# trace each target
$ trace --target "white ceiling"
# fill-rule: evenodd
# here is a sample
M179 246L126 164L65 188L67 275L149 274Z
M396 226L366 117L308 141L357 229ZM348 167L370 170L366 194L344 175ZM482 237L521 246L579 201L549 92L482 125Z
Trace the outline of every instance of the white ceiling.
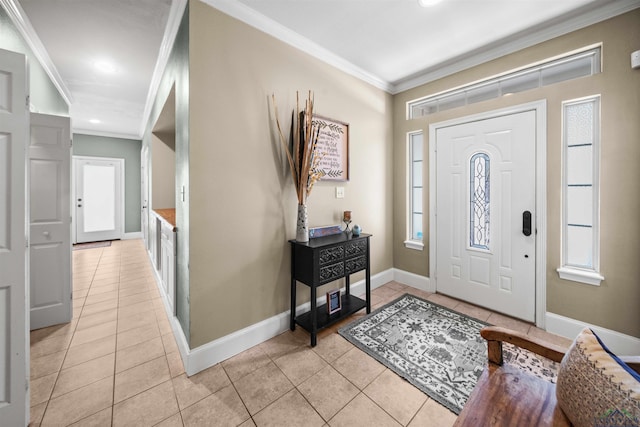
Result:
M528 29L587 4L598 2L594 0L446 0L432 7L421 7L416 0L336 0L332 1L268 0L238 0L288 28L316 43L384 81L395 84L410 76L463 54L509 37L524 29Z
M202 0L214 7L372 83L392 93L400 91L598 21L640 6L639 0L448 0L429 8L419 7L417 0ZM140 138L154 96L155 86L168 52L167 44L175 32L176 16L186 0L17 0L59 74L62 88L68 92L74 132ZM99 61L110 61L115 70L101 73L94 65ZM91 123L89 119L98 119L101 123Z
M168 18L171 0L19 0L22 7L71 95L72 101L70 108L74 132L93 131L129 136L139 134L150 84ZM94 65L101 60L113 65L113 71L101 71ZM89 123L91 119L101 120L98 124Z

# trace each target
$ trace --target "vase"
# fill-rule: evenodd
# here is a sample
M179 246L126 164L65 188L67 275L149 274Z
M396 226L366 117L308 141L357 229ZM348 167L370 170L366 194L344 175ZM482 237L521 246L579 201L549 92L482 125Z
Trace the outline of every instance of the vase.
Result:
M307 213L307 208L305 204L299 204L298 207L297 216L296 241L301 242L309 242L309 233L307 221L308 220Z

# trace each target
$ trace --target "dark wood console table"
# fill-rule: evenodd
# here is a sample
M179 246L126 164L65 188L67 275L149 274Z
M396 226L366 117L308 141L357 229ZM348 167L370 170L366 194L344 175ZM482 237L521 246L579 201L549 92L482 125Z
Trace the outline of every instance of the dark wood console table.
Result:
M370 281L370 235L365 233L355 237L350 233L342 233L334 235L312 239L304 244L290 239L291 247L291 299L290 330L295 330L296 323L309 332L311 336L311 347L316 345L318 331L333 324L339 320L366 307L366 312L371 313L370 294L371 290ZM345 291L341 298L342 307L340 311L330 315L327 310L326 305L317 306L317 287L345 277ZM311 310L296 317L296 280L310 287L310 295ZM350 294L350 275L361 270L365 270L366 278L366 295L364 300Z

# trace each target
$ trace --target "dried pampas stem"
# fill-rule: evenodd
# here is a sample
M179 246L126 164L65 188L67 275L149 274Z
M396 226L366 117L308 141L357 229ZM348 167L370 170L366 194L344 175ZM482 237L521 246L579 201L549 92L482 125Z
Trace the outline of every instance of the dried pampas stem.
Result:
M304 205L313 187L314 183L320 179L322 175L319 165L325 153L316 153L320 130L313 122L314 96L309 90L304 109L300 111L298 91L296 94L296 107L292 120L290 139L285 139L278 116L278 112L274 94L272 99L280 141L285 150L289 164L299 204Z

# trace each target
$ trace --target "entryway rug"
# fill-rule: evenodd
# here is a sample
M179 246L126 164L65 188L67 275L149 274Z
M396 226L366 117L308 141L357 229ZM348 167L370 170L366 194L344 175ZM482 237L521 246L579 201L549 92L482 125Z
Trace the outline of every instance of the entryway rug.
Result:
M73 250L79 250L96 248L103 247L110 247L111 245L111 241L101 241L99 242L91 242L75 244L73 246Z
M455 413L459 414L487 364L487 343L480 335L480 329L489 324L409 294L406 294L366 316L340 329L339 333L350 342L410 382L429 396ZM504 362L514 364L554 383L558 365L549 360L538 358L535 354L506 343L503 347Z

